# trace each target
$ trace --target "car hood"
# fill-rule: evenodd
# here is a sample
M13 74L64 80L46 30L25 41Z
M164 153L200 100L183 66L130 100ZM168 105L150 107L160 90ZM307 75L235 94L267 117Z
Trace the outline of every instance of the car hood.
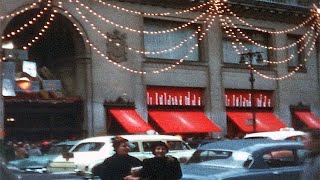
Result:
M230 171L230 169L225 168L213 167L196 164L189 164L185 165L182 165L181 167L183 175L183 180L193 180L216 179L218 178L214 176L218 176L218 174L221 174Z
M42 156L32 156L28 158L20 160L9 161L8 164L10 166L16 167L20 169L35 168L42 168L47 166L49 162L58 156L59 155L44 155Z

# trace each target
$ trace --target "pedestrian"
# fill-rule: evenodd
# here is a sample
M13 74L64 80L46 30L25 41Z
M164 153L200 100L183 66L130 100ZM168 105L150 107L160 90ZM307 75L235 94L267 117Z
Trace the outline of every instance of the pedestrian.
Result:
M303 142L306 148L310 150L309 155L305 162L303 172L301 175L301 180L320 180L320 129L311 129L307 134L305 140L304 138Z
M18 142L17 146L15 151L16 159L23 159L28 158L28 153L23 143L22 142Z
M182 174L180 164L177 158L171 156L165 155L168 153L169 149L166 143L159 141L160 142L155 142L152 147L152 152L155 156L153 158L145 159L143 160L142 165L142 169L140 173L141 180L177 180L181 178Z
M128 180L135 179L131 176L131 170L132 168L141 166L142 164L140 160L132 156L128 155L128 154L130 150L129 141L126 139L120 136L116 136L113 140L113 146L115 153L114 155L108 158L106 158L104 162L93 169L93 174L98 176L103 180Z
M5 157L6 162L10 161L15 160L15 150L14 145L12 141L8 141L6 144L4 149Z
M28 153L29 157L34 156L41 156L42 154L40 150L40 148L38 148L36 144L32 143L29 149L28 148Z

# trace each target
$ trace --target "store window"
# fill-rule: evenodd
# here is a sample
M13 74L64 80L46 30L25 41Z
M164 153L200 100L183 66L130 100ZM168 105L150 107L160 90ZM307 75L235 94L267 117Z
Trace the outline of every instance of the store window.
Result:
M200 61L199 52L199 47L195 47L192 53L190 50L198 43L198 39L197 35L190 39L197 30L198 26L194 24L189 26L176 31L164 33L156 34L157 35L151 34L144 34L144 43L145 51L152 52L155 52L144 55L148 58L160 59L171 60L178 60L183 59L186 61ZM186 23L181 22L161 20L149 19L148 18L144 20L144 31L163 31L181 26ZM172 50L165 53L156 53L164 50L168 50L173 48L176 47L178 48ZM185 40L186 40L181 47L178 45Z
M265 46L269 46L269 35L265 33L257 32L257 31L241 29L242 30L238 31L235 29L230 29L229 32L234 32L236 36L240 41L242 45L239 45L235 38L227 36L227 34L225 34L225 36L223 40L223 53L224 63L231 64L239 64L240 60L240 56L234 47L236 45L237 48L240 52L247 53L242 46L246 47L248 51L255 52L259 52L262 56L263 60L268 60L270 55L269 56L269 51L265 48L259 46L251 42L246 38L243 37L240 33L240 31L255 42ZM263 66L268 65L268 63L264 62L260 62L258 63L257 61L253 60L253 64Z
M306 70L304 63L305 53L304 49L302 49L304 44L302 41L301 43L299 43L295 46L288 48L287 54L287 58L291 58L290 59L288 63L288 71L292 71L298 66L301 64L303 64L303 66L301 66L298 72L305 72ZM294 35L288 35L287 38L287 43L288 45L298 42L301 37L302 36Z

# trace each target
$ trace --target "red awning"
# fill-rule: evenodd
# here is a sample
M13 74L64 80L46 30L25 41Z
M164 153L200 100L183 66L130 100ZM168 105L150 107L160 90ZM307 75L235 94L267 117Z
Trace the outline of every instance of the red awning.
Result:
M279 119L271 112L256 112L256 131L258 132L271 131L277 131L281 129L279 128L284 128L286 127L284 123ZM227 112L227 116L243 131L246 133L253 132L252 113L250 112Z
M165 133L199 133L216 132L220 132L221 130L220 128L209 119L206 116L202 111L168 111L150 110L149 115L156 123Z
M142 118L134 109L111 109L110 112L116 119L128 132L129 133L144 133L148 131L148 130L152 130L152 129L148 123L143 119Z
M320 120L310 112L308 111L296 111L298 112L294 112L297 117L309 127L312 128L320 128Z

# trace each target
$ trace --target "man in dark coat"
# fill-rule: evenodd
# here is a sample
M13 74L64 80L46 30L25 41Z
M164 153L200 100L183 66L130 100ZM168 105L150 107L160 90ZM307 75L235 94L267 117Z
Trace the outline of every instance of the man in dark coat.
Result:
M142 180L177 180L181 178L182 174L180 164L177 158L170 156L166 156L166 153L167 155L169 149L167 145L163 142L157 142L153 144L152 153L156 156L153 158L151 158L143 160L142 165L143 167L140 173L140 176Z

